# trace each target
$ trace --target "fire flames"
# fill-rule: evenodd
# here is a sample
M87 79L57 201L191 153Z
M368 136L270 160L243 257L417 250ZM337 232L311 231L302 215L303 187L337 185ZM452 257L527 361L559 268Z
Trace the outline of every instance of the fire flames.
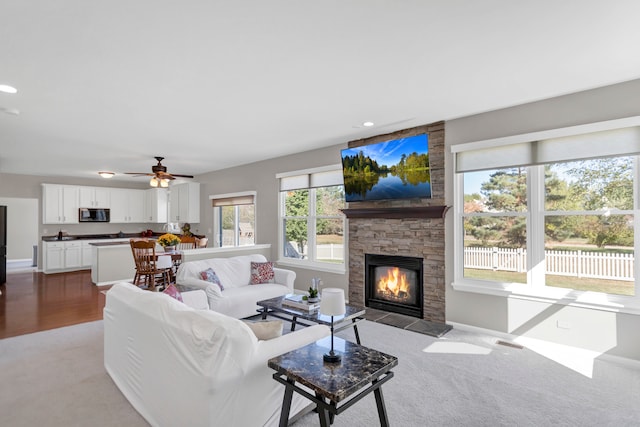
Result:
M380 294L388 298L390 297L397 300L407 300L410 296L410 283L405 273L402 273L398 267L392 267L387 269L387 273L386 276L382 276L378 281L376 291Z

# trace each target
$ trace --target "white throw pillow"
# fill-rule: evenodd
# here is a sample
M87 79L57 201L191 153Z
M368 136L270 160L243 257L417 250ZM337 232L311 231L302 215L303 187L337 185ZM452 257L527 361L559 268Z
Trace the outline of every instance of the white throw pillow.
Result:
M263 320L261 321L245 321L245 322L256 336L260 340L267 340L275 338L282 336L283 330L283 322L279 320Z

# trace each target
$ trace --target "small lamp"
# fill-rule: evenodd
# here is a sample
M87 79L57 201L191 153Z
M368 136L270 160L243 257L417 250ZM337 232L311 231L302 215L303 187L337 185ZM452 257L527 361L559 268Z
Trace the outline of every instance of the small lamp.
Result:
M346 313L344 290L337 288L325 288L322 292L321 302L319 310L322 315L331 315L331 349L329 353L323 355L323 361L331 363L336 363L341 361L341 356L334 351L334 316L338 315L342 315Z
M159 181L156 177L153 177L150 181L150 186L153 187L158 187Z

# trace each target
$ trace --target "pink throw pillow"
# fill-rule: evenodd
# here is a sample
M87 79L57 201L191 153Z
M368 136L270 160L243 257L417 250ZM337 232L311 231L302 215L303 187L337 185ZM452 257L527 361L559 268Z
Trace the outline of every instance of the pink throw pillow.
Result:
M251 262L251 284L273 283L275 282L274 277L275 277L273 269L273 262Z
M174 284L171 284L162 292L181 302L183 302L183 300L181 294L178 290Z

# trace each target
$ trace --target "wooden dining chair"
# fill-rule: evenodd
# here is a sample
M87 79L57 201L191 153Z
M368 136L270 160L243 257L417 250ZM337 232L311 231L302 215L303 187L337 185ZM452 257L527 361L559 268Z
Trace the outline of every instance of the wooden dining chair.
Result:
M197 248L196 237L194 236L183 236L181 237L180 238L180 243L178 244L176 249L181 250L191 249L195 249Z
M156 243L151 241L139 240L130 239L130 244L135 263L136 271L133 282L137 287L142 285L150 290L155 290L156 285L159 284L165 287L170 283L171 277L171 266L169 262L169 267L159 265L158 256L164 256L155 254Z

